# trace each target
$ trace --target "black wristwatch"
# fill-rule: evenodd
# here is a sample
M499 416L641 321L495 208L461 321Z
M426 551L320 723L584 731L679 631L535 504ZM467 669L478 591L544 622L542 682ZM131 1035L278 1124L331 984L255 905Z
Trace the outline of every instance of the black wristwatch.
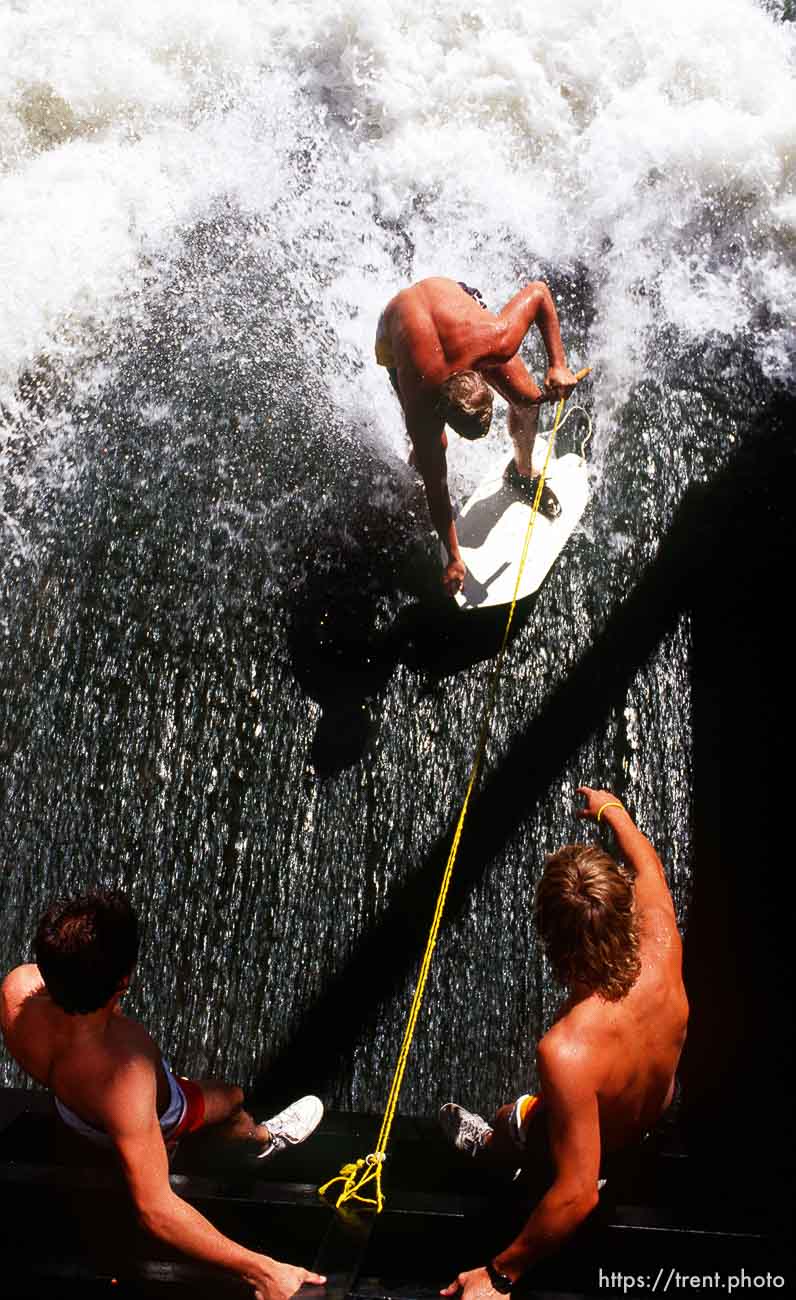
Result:
M486 1269L493 1289L499 1293L505 1295L510 1293L515 1283L511 1278L506 1275L501 1273L496 1269L492 1260L489 1260L486 1265Z

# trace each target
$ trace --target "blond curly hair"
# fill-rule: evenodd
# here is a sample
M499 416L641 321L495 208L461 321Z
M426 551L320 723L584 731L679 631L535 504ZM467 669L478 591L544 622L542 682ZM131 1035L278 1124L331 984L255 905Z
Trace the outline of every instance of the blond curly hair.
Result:
M470 440L479 439L487 434L491 424L493 409L493 394L489 386L479 373L467 370L456 373L440 386L437 401L437 409L447 424L463 437Z
M617 1001L626 996L640 974L639 938L633 882L635 877L599 847L583 845L566 845L546 858L544 871L536 892L536 923L556 977L567 986L577 981L607 1001Z

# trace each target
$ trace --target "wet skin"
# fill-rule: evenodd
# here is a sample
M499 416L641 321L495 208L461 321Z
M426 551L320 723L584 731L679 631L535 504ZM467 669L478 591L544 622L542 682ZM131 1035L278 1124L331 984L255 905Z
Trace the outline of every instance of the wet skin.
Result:
M517 1237L492 1260L497 1271L516 1281L538 1260L558 1248L596 1206L601 1155L638 1140L660 1118L672 1100L676 1070L687 1032L688 1004L682 978L682 947L673 904L659 857L622 806L605 807L600 820L611 827L621 857L635 872L634 894L640 941L640 973L627 994L620 1001L608 1002L586 988L573 987L559 1019L537 1045L537 1062L545 1110L530 1122L547 1122L555 1180ZM461 1273L441 1294L450 1297L462 1292L462 1300L496 1300L485 1266ZM489 1156L517 1163L517 1149L509 1135L508 1118L513 1106L506 1106L497 1114ZM593 820L605 804L618 802L609 791L580 787L586 805L577 816Z
M50 998L37 965L28 964L12 969L0 986L0 1028L10 1053L27 1072L88 1123L104 1131L112 1141L141 1224L162 1241L208 1263L228 1269L254 1287L254 1294L264 1300L287 1300L305 1282L322 1282L320 1276L248 1250L229 1239L170 1189L167 1151L158 1119L168 1105L169 1091L159 1048L143 1026L121 1013L119 1002L129 983L127 976L107 1004L90 1014L67 1014ZM205 1100L205 1125L217 1125L230 1137L268 1141L269 1133L242 1109L243 1093L238 1087L213 1080L196 1080Z
M485 310L453 280L433 276L398 293L385 307L378 325L376 343L387 345L395 362L396 385L412 447L412 461L423 478L432 521L446 549L448 560L442 582L451 595L461 588L465 572L459 548L447 484L445 423L436 409L439 387L454 374L469 370L478 372L509 404L509 428L515 447L515 462L520 475L531 478L531 460L541 403L568 397L577 382L566 363L557 314L550 291L543 282L533 282L521 289L497 315ZM535 323L540 330L549 362L543 389L539 389L517 352L529 328Z

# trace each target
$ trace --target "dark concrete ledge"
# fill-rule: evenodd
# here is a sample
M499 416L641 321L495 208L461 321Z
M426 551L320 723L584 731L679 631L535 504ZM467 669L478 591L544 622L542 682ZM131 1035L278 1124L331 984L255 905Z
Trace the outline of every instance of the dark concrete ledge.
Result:
M310 1141L270 1162L257 1162L239 1149L183 1146L170 1174L174 1189L229 1235L253 1249L316 1268L330 1277L323 1300L428 1300L461 1269L474 1266L499 1249L527 1215L530 1203L515 1184L486 1174L448 1148L433 1122L402 1117L397 1121L384 1181L385 1213L340 1216L317 1196L317 1186L372 1146L379 1121L369 1116L331 1114ZM3 1260L2 1295L12 1300L137 1297L233 1297L250 1294L246 1286L163 1249L137 1227L113 1157L64 1132L47 1095L39 1091L0 1090L0 1242ZM675 1133L646 1150L610 1177L597 1211L561 1254L538 1267L518 1294L558 1299L619 1294L599 1279L613 1273L645 1275L664 1267L695 1275L782 1272L791 1267L783 1236L755 1187L721 1184L683 1149Z

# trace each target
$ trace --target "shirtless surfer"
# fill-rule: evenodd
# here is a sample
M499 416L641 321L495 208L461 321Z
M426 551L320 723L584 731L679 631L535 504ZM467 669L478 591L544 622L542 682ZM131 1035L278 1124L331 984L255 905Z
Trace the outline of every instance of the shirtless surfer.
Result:
M534 281L518 292L496 316L487 310L477 290L448 278L431 277L397 293L386 306L378 323L375 346L377 364L385 366L402 406L412 449L411 460L423 477L431 518L446 550L448 562L443 575L444 586L451 596L461 588L465 575L447 485L445 424L469 440L481 438L488 432L492 416L493 388L509 403L509 427L516 453L505 474L517 489L535 492L532 459L540 403L570 396L577 380L567 366L555 305L546 283ZM539 389L517 353L532 323L538 324L549 362L543 390ZM539 505L544 514L554 518L561 510L553 492L546 485Z
M267 1122L258 1124L242 1109L243 1093L238 1087L214 1080L194 1081L175 1076L145 1028L121 1013L119 1003L130 982L139 949L136 916L122 894L94 894L53 905L40 921L35 940L36 963L15 967L0 984L0 1027L10 1053L28 1074L53 1092L61 1120L88 1140L115 1149L141 1225L162 1241L204 1262L229 1270L253 1286L258 1300L287 1300L304 1282L323 1283L325 1278L244 1248L226 1237L170 1188L168 1152L181 1137L208 1125L229 1139L246 1140L265 1158L310 1136L324 1110L318 1098L307 1096Z
M586 805L577 815L609 824L625 866L621 867L598 846L569 845L548 857L536 897L537 924L556 976L568 987L570 997L557 1021L537 1046L537 1060L541 1091L538 1096L525 1095L499 1110L492 1125L451 1102L441 1110L441 1122L456 1147L468 1155L526 1168L549 1155L552 1180L519 1235L485 1265L462 1273L440 1294L470 1300L494 1300L496 1291L503 1294L541 1258L559 1247L597 1205L601 1155L634 1143L656 1123L673 1100L675 1075L686 1034L688 1005L682 979L682 948L671 897L657 853L610 791L579 788Z

